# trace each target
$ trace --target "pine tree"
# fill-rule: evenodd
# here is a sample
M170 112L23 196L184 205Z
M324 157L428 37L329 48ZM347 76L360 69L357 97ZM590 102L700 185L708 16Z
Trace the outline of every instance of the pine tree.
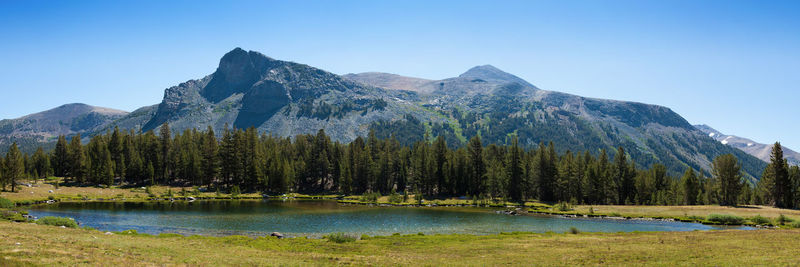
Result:
M68 176L74 179L79 182L84 182L84 168L83 164L85 163L84 157L84 153L83 148L81 142L81 136L82 135L78 134L72 138L69 145L68 156L69 160L68 161L69 167L67 168L68 172Z
M218 168L219 164L218 156L218 144L212 127L208 125L208 129L203 138L202 153L202 162L203 184L210 184L217 175L219 170Z
M64 135L59 135L54 149L52 158L51 163L53 167L54 175L58 177L64 177L68 172L69 160L67 143L66 139Z
M434 173L437 190L440 196L444 194L446 181L445 176L445 167L447 152L447 144L445 139L443 135L439 135L436 139L434 143L434 165L435 171Z
M712 174L719 191L719 205L736 206L737 204L738 198L743 186L741 170L737 158L731 154L725 154L715 158L712 163Z
M515 135L512 139L507 161L508 182L507 186L508 198L513 202L524 204L522 183L523 183L522 154L522 150L519 146L518 139Z
M773 147L770 157L770 163L767 168L769 168L773 183L770 192L775 206L781 208L788 208L792 206L794 201L793 198L794 197L789 178L788 167L783 155L782 147L779 142L776 142Z
M115 126L111 136L108 143L108 149L110 153L111 158L114 163L114 175L117 177L125 177L125 160L123 152L124 145L123 141L123 137L119 130L117 126Z
M468 147L469 155L469 165L472 166L472 172L469 179L469 194L476 196L485 191L486 177L486 166L483 154L483 147L479 136L476 135L470 139Z
M172 143L172 137L168 123L164 122L160 127L159 136L159 142L161 150L161 155L160 159L162 160L161 164L157 164L162 168L158 170L157 176L166 181L167 178L170 177L171 171L170 167L172 162L170 162L170 155Z
M627 156L623 147L618 147L618 149L614 161L614 170L613 181L617 191L617 199L616 204L625 204L627 200L631 198L634 186L632 171L629 167L627 160Z
M23 177L25 170L23 155L18 148L17 143L13 142L8 151L5 158L5 168L4 175L6 179L11 185L11 191L16 193L16 184L17 180Z
M683 197L682 204L687 205L696 205L700 187L700 183L698 178L695 172L692 168L688 168L684 175L681 179L680 183Z
M37 178L45 178L51 172L50 165L50 161L48 155L45 154L43 148L39 147L34 154L32 158L33 164L33 168L38 175L34 176Z

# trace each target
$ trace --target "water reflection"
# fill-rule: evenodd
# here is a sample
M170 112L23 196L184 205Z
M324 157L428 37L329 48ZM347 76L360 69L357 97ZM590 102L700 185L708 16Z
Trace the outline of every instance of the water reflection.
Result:
M260 236L275 231L292 236L318 236L333 232L342 232L374 235L409 234L421 232L427 234L447 233L488 234L517 231L540 232L566 232L571 226L586 232L676 231L709 230L723 228L693 223L654 221L597 219L591 218L565 218L549 216L510 216L496 213L490 209L469 208L387 207L343 206L333 201L318 200L308 201L254 200L236 200L232 201L157 202L96 202L62 203L36 207L30 210L31 215L38 217L47 216L63 216L75 218L81 225L105 231L120 231L131 229L144 233L156 234L165 232L189 235L213 235L217 236L236 234L252 236Z

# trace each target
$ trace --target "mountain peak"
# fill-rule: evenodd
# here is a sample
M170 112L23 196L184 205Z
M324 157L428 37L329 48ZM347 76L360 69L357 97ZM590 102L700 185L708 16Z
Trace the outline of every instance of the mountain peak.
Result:
M536 87L522 79L512 74L503 71L491 65L486 64L486 65L475 66L459 76L461 78L473 78L485 80L490 81L497 81L509 83L518 83L522 85L533 87Z
M246 51L242 48L236 47L221 58L219 65L212 79L202 93L206 98L213 102L217 102L229 96L233 93L242 92L247 89L260 79L262 74L274 60L256 51Z

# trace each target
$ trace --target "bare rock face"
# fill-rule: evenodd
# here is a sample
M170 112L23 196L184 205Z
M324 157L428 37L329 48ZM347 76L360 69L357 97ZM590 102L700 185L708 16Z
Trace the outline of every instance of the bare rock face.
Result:
M236 48L223 56L220 61L219 66L213 76L209 84L202 89L202 95L212 103L216 103L226 98L235 93L243 93L249 90L261 77L274 60L254 51L247 52L240 48Z
M242 100L242 106L233 125L238 128L245 128L257 125L261 125L287 104L289 103L288 91L283 84L273 81L262 81L253 86L253 88L245 94Z

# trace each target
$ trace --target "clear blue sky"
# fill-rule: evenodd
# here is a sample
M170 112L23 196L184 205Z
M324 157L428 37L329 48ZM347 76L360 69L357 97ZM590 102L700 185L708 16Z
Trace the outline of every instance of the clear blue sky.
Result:
M785 146L800 149L800 17L800 1L634 1L367 1L222 1L218 3L198 1L4 1L0 3L0 88L3 97L0 118L12 118L74 102L129 110L160 102L164 88L214 72L220 56L235 47L256 50L274 58L301 62L339 74L378 71L435 79L455 76L476 65L490 64L527 80L541 88L594 97L636 101L668 106L693 123L706 123L725 133L735 134L768 143L780 140Z

